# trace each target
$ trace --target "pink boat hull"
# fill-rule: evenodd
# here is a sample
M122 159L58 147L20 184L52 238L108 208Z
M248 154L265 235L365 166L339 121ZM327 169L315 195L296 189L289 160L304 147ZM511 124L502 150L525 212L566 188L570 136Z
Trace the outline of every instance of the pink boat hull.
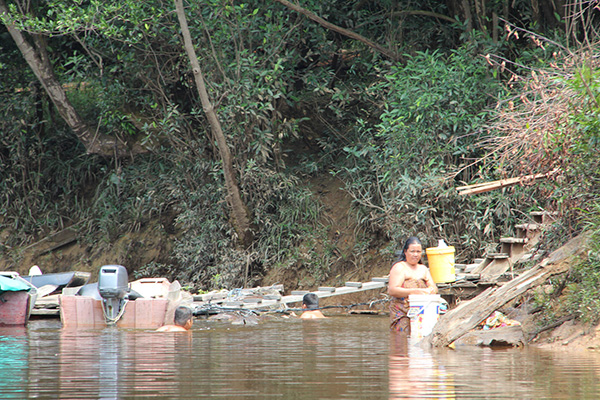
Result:
M29 319L30 313L30 294L26 291L9 291L0 294L0 325L26 325Z
M102 301L91 297L83 296L71 296L59 295L60 313L60 317L64 328L102 328L107 326L102 307ZM116 325L121 328L150 329L155 329L165 324L165 318L167 314L167 309L169 301L166 299L148 299L140 298L136 300L127 302L123 316L117 321Z

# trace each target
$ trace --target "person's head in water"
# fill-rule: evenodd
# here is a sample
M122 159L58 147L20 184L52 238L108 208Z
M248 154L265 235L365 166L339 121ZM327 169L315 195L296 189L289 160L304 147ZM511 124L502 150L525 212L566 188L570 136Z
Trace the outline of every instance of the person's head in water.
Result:
M308 293L303 296L302 302L302 306L303 312L300 318L305 319L321 319L326 318L319 309L319 300L318 296L314 293Z
M319 307L319 299L317 295L313 293L308 293L303 296L303 305L305 309L310 310L317 310Z
M406 253L411 245L416 244L417 244L422 247L421 241L417 238L417 237L414 236L410 237L406 240L402 249L402 251L398 258L397 262L402 261L407 261Z
M189 329L193 323L193 316L192 312L190 308L184 306L180 306L175 310L174 319L174 324L185 328Z

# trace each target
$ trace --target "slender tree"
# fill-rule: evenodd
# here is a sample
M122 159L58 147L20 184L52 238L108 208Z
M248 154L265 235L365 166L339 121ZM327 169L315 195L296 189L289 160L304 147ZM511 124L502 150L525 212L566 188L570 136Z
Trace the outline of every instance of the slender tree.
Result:
M222 163L227 193L227 200L232 212L232 223L239 237L241 243L245 246L249 246L253 240L253 236L251 225L250 213L247 207L242 200L233 165L230 151L218 117L209 97L205 84L204 76L200 67L191 37L186 18L182 0L175 0L176 11L181 28L185 49L191 65L197 88L204 112L210 124L212 133L217 143Z
M26 37L25 32L19 30L12 21L8 8L4 0L0 0L0 17L27 63L32 70L50 98L61 116L85 147L88 153L119 157L129 152L125 143L114 136L104 135L94 131L82 118L69 100L63 87L55 74L42 36L35 34L30 35L33 45ZM135 152L142 151L138 147Z

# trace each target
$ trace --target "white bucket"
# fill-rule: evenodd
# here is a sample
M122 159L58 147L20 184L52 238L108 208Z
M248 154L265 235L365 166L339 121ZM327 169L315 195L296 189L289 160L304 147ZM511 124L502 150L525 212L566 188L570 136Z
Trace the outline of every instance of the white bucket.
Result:
M448 303L439 295L409 295L409 307L408 317L410 318L411 328L411 338L420 339L430 334L438 320L440 315L445 313L448 308Z

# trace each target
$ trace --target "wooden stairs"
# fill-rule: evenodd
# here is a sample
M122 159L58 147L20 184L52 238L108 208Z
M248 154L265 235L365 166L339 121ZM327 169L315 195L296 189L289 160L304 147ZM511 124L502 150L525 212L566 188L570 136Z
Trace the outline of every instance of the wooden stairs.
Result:
M454 283L438 285L442 294L449 295L453 301L455 297L470 298L475 296L490 286L513 279L518 265L541 257L543 251L536 250L545 226L551 224L555 219L555 213L544 211L530 212L530 221L515 226L515 237L501 237L494 251L489 251L482 258L474 260L471 264L455 264L456 275L457 279Z

